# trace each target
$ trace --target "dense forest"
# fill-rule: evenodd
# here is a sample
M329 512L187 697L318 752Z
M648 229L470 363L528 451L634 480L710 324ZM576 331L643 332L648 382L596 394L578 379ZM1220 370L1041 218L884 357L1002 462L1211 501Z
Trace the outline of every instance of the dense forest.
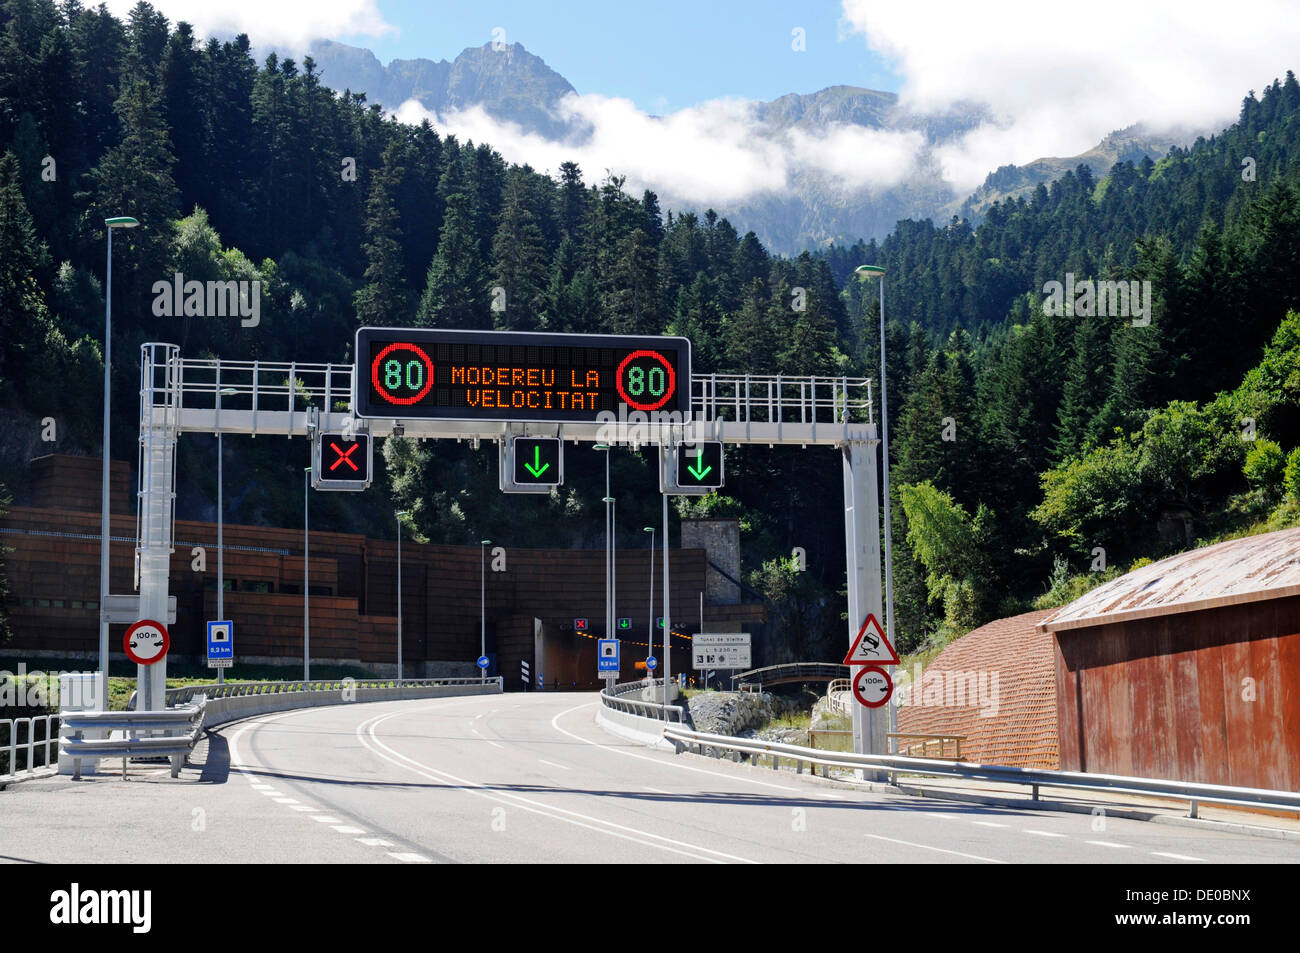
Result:
M131 214L142 226L114 236L113 447L133 458L139 343L177 343L186 357L348 362L354 329L362 324L584 332L675 333L691 337L698 371L877 376L877 287L851 277L858 263L885 265L898 638L906 650L1042 599L1061 599L1124 565L1258 522L1292 520L1300 475L1300 327L1286 313L1300 303L1300 88L1292 74L1247 99L1233 128L1155 162L1073 172L1030 197L993 206L979 224L902 221L885 241L780 258L709 210L662 210L655 193L629 194L616 170L595 186L570 162L551 175L506 162L491 148L390 119L359 90L336 94L323 85L311 58L252 60L248 37L205 41L141 2L124 22L72 0L4 0L0 17L0 481L22 502L28 458L42 452L98 453L106 217ZM729 449L725 493L678 504L678 515L729 514L741 518L747 585L771 603L785 651L814 657L841 643L844 575L840 464L830 450ZM464 543L486 536L510 545L600 545L603 533L603 456L575 448L566 459L566 485L550 497L504 497L496 488L494 449L391 438L370 493L316 495L312 525L391 536L394 506L413 509L420 539ZM305 441L227 441L228 519L292 526L300 519ZM153 284L181 271L186 279L261 281L261 321L155 314ZM1066 277L1150 281L1155 312L1145 327L1119 316L1047 314L1043 286ZM624 449L612 456L621 546L640 546L660 507L649 455ZM213 517L215 440L183 439L179 490L182 516ZM40 442L41 419L58 420L58 441ZM805 573L788 556L796 545L808 553ZM492 288L504 288L506 307L494 310Z

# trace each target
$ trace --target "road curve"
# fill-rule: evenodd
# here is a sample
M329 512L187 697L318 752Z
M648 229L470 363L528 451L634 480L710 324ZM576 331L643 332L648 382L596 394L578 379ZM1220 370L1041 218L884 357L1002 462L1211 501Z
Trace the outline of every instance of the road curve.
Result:
M333 706L260 716L215 730L180 779L136 769L132 782L106 777L79 783L63 778L26 782L0 794L0 860L75 861L434 863L580 862L621 863L945 863L1000 864L1031 862L1183 864L1297 861L1300 844L1127 820L842 790L809 779L657 751L609 734L595 723L595 695L542 693L450 698Z

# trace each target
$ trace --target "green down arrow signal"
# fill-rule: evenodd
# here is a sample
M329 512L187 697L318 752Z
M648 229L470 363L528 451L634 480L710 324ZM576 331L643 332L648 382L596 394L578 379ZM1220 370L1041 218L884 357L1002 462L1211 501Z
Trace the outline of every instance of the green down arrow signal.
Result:
M702 482L704 477L712 470L712 466L703 466L703 449L701 448L697 453L697 464L693 466L688 463L687 470L698 482ZM697 466L703 468L697 470Z
M550 466L549 463L541 463L540 458L540 445L535 446L535 457L533 463L524 462L525 469L535 478L539 478Z

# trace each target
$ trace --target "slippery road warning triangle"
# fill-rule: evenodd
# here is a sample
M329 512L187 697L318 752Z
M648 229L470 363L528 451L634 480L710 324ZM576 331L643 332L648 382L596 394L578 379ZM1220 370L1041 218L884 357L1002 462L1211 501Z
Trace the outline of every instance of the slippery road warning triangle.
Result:
M843 660L844 665L893 665L900 664L900 660L893 647L885 635L874 614L869 613L861 626L851 647Z

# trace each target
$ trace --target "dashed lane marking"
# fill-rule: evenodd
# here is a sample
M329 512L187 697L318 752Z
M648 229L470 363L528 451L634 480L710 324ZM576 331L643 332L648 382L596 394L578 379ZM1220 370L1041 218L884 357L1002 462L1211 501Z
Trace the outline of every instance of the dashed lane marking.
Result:
M1068 835L1056 832L1045 831L1034 829L1025 829L1023 833L1039 836L1057 838L1064 838Z
M1114 842L1095 840L1089 840L1084 842L1093 845L1119 849L1131 849L1131 845L1127 845Z
M1203 859L1181 854L1167 852L1153 851L1151 855L1177 860L1193 862L1207 862Z
M419 854L407 852L396 852L388 851L387 855L401 861L408 863L432 863L431 859Z

